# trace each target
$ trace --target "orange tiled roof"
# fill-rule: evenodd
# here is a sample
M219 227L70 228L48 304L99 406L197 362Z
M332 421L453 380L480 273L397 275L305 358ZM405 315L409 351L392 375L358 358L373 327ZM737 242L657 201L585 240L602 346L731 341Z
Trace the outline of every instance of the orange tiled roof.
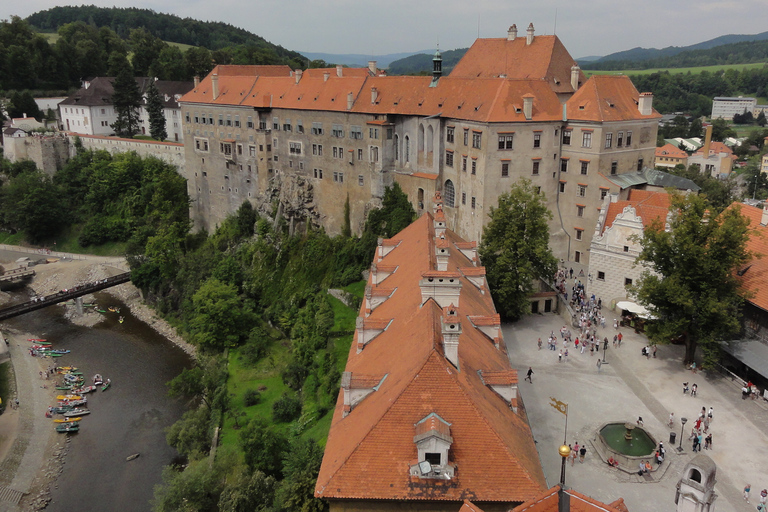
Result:
M464 502L459 512L483 512L483 510L468 500L464 500Z
M219 75L234 76L292 76L292 71L289 65L217 65L211 73L218 73Z
M636 214L641 218L644 227L649 227L656 219L664 225L670 207L669 195L663 192L654 192L650 191L633 189L630 192L627 200L612 202L609 206L605 222L603 226L603 232L613 224L617 215L623 212L624 208L628 206L634 207Z
M657 147L655 151L655 156L658 157L683 158L688 158L688 153L678 147L677 147L672 144L668 143L661 147Z
M747 300L758 307L768 311L768 265L768 227L761 225L763 210L757 207L740 204L741 213L749 219L751 232L747 244L747 248L755 257L741 269L743 274L738 277L744 289L752 294Z
M502 77L526 79L543 79L556 92L573 92L570 81L572 65L577 65L557 36L535 36L532 44L526 45L526 37L518 37L510 41L505 38L489 38L477 39L450 73L450 77L476 78L481 77ZM584 74L580 72L580 82L584 83L585 79Z
M571 96L566 103L568 119L571 120L603 122L630 119L641 119L662 118L654 109L648 116L641 115L638 109L639 93L627 75L593 75L582 87Z
M730 156L730 155L734 155L732 149L723 143L718 141L711 141L709 149L709 155L716 155L721 153L725 153ZM703 147L696 151L695 155L703 155Z
M398 266L398 271L387 278L387 285L397 288L397 300L385 301L369 314L371 319L393 319L391 325L358 353L355 344L350 350L346 371L366 375L388 375L380 386L344 416L344 395L340 393L315 491L316 496L331 499L414 500L444 500L460 502L469 494L479 501L521 502L539 493L546 485L530 429L523 411L515 413L501 396L483 384L477 370L496 372L511 371L504 345L497 349L483 333L472 325L466 315L491 316L497 314L489 294L483 294L455 269L473 264L459 250L451 251L447 271L463 282L457 311L462 329L459 336L458 369L445 358L440 327L444 311L432 298L422 304L420 279L434 273L434 217L427 213L393 238L402 242L382 259L382 263ZM410 465L417 460L417 448L414 442L414 426L433 412L449 424L452 441L448 460L460 468L452 480L416 479L409 474ZM445 237L454 244L464 242L450 230L445 230Z
M628 510L622 498L620 498L610 504L606 504L576 491L569 489L564 492L569 499L570 505L568 509L572 512L628 512ZM560 485L556 485L540 494L540 495L512 509L512 512L558 512L560 499Z
M337 73L337 67L330 67L328 68L311 68L303 71L303 77L312 77L323 78L325 73L331 73L334 77ZM370 70L366 67L362 68L352 68L342 67L342 77L364 77L371 76Z

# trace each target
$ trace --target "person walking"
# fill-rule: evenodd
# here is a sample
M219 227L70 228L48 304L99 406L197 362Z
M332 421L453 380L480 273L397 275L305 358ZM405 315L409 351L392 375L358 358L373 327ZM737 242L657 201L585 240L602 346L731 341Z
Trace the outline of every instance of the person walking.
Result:
M711 423L711 422L713 418L713 407L710 406L710 407L707 413L708 422Z
M693 383L691 387L691 396L694 397L696 396L697 392L697 384L695 383Z
M580 449L580 445L579 444L577 440L572 451L571 462L573 467L574 465Z
M526 380L530 382L528 383L532 383L532 376L534 373L532 369L533 368L529 366L529 368L526 374L526 378L523 380Z
M672 428L674 425L674 412L671 412L669 416L668 424L669 428Z
M637 425L641 426L645 425L644 424L642 417L638 417L637 424Z
M598 373L601 373L602 361L603 360L599 359L597 361L597 367Z
M559 362L562 362L563 353L562 350L560 350L558 356Z
M751 484L747 483L743 490L743 497L746 502L749 503L749 496L751 489Z
M587 450L585 445L582 445L579 452L579 459L580 463L583 463L584 461Z
M623 336L621 332L619 332L617 336L618 346L620 348L622 342Z

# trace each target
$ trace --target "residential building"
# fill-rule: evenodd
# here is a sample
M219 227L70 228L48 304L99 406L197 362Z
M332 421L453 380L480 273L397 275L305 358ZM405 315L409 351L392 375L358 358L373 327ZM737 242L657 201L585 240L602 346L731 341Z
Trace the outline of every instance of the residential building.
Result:
M761 157L761 166L760 168L762 173L768 173L768 152Z
M674 146L679 148L682 143L682 145L684 150L690 152L696 151L701 148L703 144L702 139L698 137L690 138L684 138L679 137L675 138L669 139L664 139L665 144L671 144Z
M637 240L643 236L644 229L654 222L666 224L670 206L669 195L665 192L630 189L625 200L620 200L618 195L610 195L605 198L590 246L591 255L588 277L588 287L589 293L601 298L603 303L610 304L630 298L625 286L637 283L646 267L635 264L642 248Z
M714 177L719 177L726 176L732 172L733 165L737 158L733 153L730 147L723 143L711 140L712 130L712 125L706 127L705 141L701 148L688 158L688 165L697 165L700 171Z
M97 77L91 80L84 81L82 88L58 104L61 129L69 132L90 135L115 135L112 126L116 120L116 114L112 101L114 77ZM154 81L163 102L163 111L166 122L167 140L177 142L183 142L183 134L180 108L178 102L183 95L194 87L192 82L162 81L147 77L136 77L137 84L142 94L142 103L139 109L139 126L141 134L149 134L149 118L146 108L146 94L150 83Z
M448 228L439 192L433 201L436 214L426 213L391 239L381 240L374 257L332 421L314 496L328 500L331 512L355 510L385 510L458 511L467 495L485 511L505 511L534 497L547 488L528 421L517 390L518 374L510 365L497 314L485 278L485 269L479 265L476 243L465 241Z
M732 119L735 114L743 114L749 112L753 114L758 101L755 98L739 96L740 97L714 97L711 116L712 119L721 118L728 120Z
M636 172L653 163L658 118L649 93L639 94L626 76L595 75L588 80L556 36L536 36L532 24L521 38L514 24L504 38L478 39L448 76L443 76L440 54L435 54L433 77L385 76L369 69L334 68L293 72L292 76L268 76L254 66L218 66L182 99L188 190L193 200L192 217L197 228L212 229L247 200L268 211L276 199L293 224L309 222L323 225L332 234L344 227L344 203L349 196L352 232L361 232L368 210L380 205L385 188L398 181L419 214L430 210L433 192L442 191L444 213L451 228L468 239L478 239L499 196L521 178L527 178L545 195L553 216L550 226L552 250L559 259L587 265L590 238L605 191L604 177Z
M687 167L688 153L677 146L668 143L661 147L655 149L655 167L667 167L672 168L679 164Z

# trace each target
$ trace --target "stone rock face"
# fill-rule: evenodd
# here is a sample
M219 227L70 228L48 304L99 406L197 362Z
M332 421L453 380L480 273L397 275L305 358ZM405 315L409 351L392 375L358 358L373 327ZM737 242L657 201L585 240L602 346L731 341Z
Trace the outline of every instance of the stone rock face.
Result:
M292 229L299 225L311 224L317 226L321 225L321 216L318 211L314 196L314 186L309 180L301 176L279 174L271 179L265 193L257 198L255 207L259 213L275 221L281 217L288 222Z

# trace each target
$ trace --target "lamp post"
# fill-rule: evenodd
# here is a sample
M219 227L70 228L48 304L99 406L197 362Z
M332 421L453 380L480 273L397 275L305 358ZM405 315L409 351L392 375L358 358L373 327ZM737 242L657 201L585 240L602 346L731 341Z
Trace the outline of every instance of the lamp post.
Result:
M682 444L682 440L684 429L684 427L687 421L687 418L683 417L680 418L681 424L681 430L680 441L679 445L677 449L680 453L681 452L683 451Z
M571 453L571 448L566 444L564 444L559 447L559 453L561 457L561 475L560 482L561 488L564 488L565 482L566 462Z

